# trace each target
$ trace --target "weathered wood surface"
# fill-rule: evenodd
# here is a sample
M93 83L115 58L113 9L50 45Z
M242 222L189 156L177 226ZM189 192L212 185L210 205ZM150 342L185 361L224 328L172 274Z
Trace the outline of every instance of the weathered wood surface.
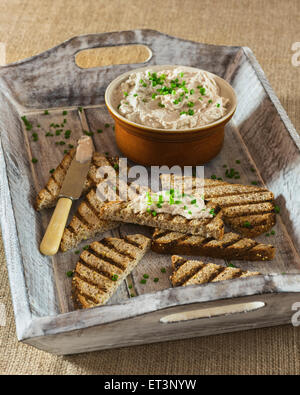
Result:
M37 56L0 69L1 138L4 154L0 154L1 178L0 182L1 206L1 223L16 316L19 339L47 335L53 329L55 333L104 324L100 317L109 315L113 321L133 317L139 322L139 315L179 304L197 303L193 289L169 289L170 258L150 252L134 271L128 281L134 285L130 291L125 282L110 301L110 305L87 311L71 312L74 308L71 299L70 280L65 273L74 268L78 256L73 251L50 258L42 256L37 249L52 210L36 213L32 206L37 192L45 183L49 175L49 170L57 166L69 144L73 144L84 130L92 131L96 150L120 155L114 139L113 123L103 104L103 94L108 83L120 73L135 68L136 64L101 67L83 70L75 65L75 55L78 51L89 48L130 44L142 44L151 48L152 56L145 64L182 64L206 69L228 79L237 91L238 106L235 116L226 129L224 147L220 155L205 167L205 175L209 177L213 174L224 177L223 163L240 171L241 179L234 182L249 183L253 181L267 185L275 194L282 211L274 228L276 235L271 237L259 236L258 241L276 244L277 254L274 262L232 262L237 266L250 270L258 270L264 274L277 273L276 281L269 281L269 276L223 283L210 288L197 287L202 302L224 298L229 299L262 292L300 292L300 265L299 254L300 248L299 199L300 139L266 80L251 51L246 48L214 46L186 41L148 30L83 36L75 38ZM66 117L67 123L63 129L72 131L69 139L64 138L64 131L60 136L46 137L50 123L61 124ZM148 229L130 225L122 225L119 229L106 233L117 235L138 232L149 233ZM34 126L32 131L26 131L20 117L25 114ZM117 303L126 300L131 292L142 297L128 299L125 306ZM150 278L145 285L139 283L144 273L149 274ZM296 273L292 281L284 280L287 276L280 273ZM279 312L275 310L271 314L276 322L280 321ZM183 333L179 329L178 337L186 337L195 332ZM166 329L160 340L167 338L170 330ZM36 132L39 137L38 141L33 141L32 132ZM162 303L163 294L169 300L169 304ZM150 335L144 337L144 342L152 342ZM39 160L35 165L31 161L33 156ZM139 305L145 296L147 305ZM65 141L66 145L55 145L59 141ZM49 115L44 115L44 109L49 109ZM180 297L183 293L186 297L180 303ZM69 312L68 315L58 315L59 312ZM63 109L69 111L66 116L62 114ZM217 263L226 264L221 260L212 260ZM166 268L166 273L161 273L161 267ZM113 346L113 339L106 344ZM152 281L156 277L160 278L158 282ZM89 243L85 241L79 248ZM213 259L205 258L206 263Z

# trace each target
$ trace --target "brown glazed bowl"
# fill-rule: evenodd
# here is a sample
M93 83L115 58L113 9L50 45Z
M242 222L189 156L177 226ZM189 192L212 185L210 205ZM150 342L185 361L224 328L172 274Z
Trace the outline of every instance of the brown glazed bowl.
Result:
M220 95L230 100L227 113L221 118L216 121L205 126L187 129L159 129L141 125L128 120L119 113L117 108L118 102L114 93L121 83L128 78L129 75L135 72L149 70L157 72L163 69L179 67L192 71L199 71L199 69L190 67L174 65L156 65L132 70L121 75L112 81L107 88L105 94L105 99L106 105L111 115L115 121L115 131L116 141L119 148L125 156L137 163L145 165L166 165L170 167L174 165L186 166L191 165L201 165L213 159L220 151L222 147L224 139L224 127L232 117L236 109L237 102L236 95L232 87L223 79L211 73L209 73L215 80L220 88Z

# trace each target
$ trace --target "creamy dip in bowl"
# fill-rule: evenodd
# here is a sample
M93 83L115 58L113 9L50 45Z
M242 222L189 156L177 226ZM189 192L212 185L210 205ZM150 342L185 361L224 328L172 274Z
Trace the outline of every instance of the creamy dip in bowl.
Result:
M206 163L218 154L223 144L225 124L231 119L236 109L236 95L230 84L221 78L209 72L192 67L172 65L155 65L134 70L124 73L112 81L107 88L105 94L105 102L108 109L115 122L115 133L118 146L125 156L138 163L149 165L162 165L173 166L198 165Z
M229 99L220 96L220 89L213 76L206 72L201 70L187 70L181 67L163 69L157 72L153 71L151 68L130 74L126 80L120 84L116 92L119 102L118 107L119 113L129 120L144 126L167 129L184 129L204 126L221 118L226 114Z

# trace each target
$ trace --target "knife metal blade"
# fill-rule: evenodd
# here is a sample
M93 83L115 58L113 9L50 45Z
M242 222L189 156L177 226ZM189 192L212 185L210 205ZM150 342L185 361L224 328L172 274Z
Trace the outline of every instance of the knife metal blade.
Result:
M64 180L62 186L59 197L66 197L75 200L81 196L84 185L90 166L92 155L90 157L86 162L82 163L76 160L76 155L75 155L67 172Z

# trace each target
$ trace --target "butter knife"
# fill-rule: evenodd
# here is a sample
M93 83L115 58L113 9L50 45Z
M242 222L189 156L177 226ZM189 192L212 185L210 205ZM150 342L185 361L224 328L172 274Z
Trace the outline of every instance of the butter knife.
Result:
M87 136L84 136L79 139L75 155L68 169L64 180L62 186L57 204L47 228L47 229L40 245L40 252L45 255L53 255L57 253L72 204L73 200L78 199L81 195L89 169L94 150L91 138Z

